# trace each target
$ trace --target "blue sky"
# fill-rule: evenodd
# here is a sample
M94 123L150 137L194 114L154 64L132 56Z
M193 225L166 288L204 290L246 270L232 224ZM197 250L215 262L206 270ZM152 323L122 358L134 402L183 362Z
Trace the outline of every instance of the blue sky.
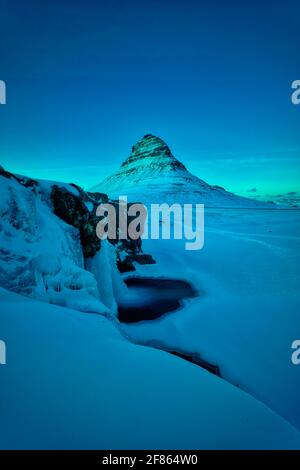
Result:
M146 133L156 134L166 140L175 155L193 172L210 183L221 185L240 194L265 198L284 197L297 197L300 190L300 106L291 105L291 81L300 78L300 3L295 1L202 1L198 0L104 1L55 0L33 1L0 0L0 78L7 83L7 104L0 107L0 130L1 162L7 169L37 177L76 182L88 188L116 169L129 154L131 146Z

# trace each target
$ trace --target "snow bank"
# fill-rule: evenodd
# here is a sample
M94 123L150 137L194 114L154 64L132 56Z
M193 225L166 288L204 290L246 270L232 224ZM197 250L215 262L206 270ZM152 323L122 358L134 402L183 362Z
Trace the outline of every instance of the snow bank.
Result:
M87 315L65 308L40 302L0 289L0 311L1 339L5 340L7 347L7 364L1 367L1 411L0 446L4 449L180 449L249 449L300 448L300 434L276 414L245 393L194 365L166 353L126 342L106 318L98 315Z
M114 260L113 248L105 248L100 250L96 260L92 260L90 264L94 266L101 264L101 270L95 278L94 273L86 270L78 229L67 224L53 214L50 205L49 193L53 184L45 181L34 187L25 187L15 180L0 176L0 189L1 193L0 204L0 285L10 290L47 302L69 307L87 312L104 313L110 313L115 312L115 301L113 297L116 292L122 288L122 282L117 276L112 267ZM77 190L68 184L63 186L76 195ZM111 290L110 294L105 290L109 284ZM112 296L108 302L108 295Z
M101 250L97 252L93 258L87 258L85 261L85 268L92 273L96 279L100 297L103 303L109 310L117 315L118 303L124 295L125 297L127 292L127 288L122 279L117 267L115 249L107 240L101 241Z

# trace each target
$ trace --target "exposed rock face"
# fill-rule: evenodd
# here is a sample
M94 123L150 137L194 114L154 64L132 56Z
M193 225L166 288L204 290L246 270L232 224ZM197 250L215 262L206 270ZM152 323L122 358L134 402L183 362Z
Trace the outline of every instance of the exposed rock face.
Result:
M173 171L177 169L181 169L186 170L185 166L173 156L170 149L167 145L161 138L148 134L147 134L136 144L132 148L131 154L120 167L124 169L122 170L128 171L132 174L134 171L138 171L141 161L142 165L147 164L148 167L159 172L166 171ZM149 159L148 162L145 160Z
M208 207L273 207L269 203L264 204L260 202L237 196L221 187L209 185L204 181L190 173L182 163L174 157L169 147L161 138L148 134L133 146L130 156L125 160L117 172L107 178L101 183L91 189L95 191L103 191L113 198L126 195L130 201L140 201L145 204L154 203L195 203L204 204Z
M119 203L116 201L109 201L107 195L100 193L88 193L78 186L73 185L78 191L81 196L76 196L63 187L54 184L51 191L51 199L53 206L53 210L56 215L67 223L79 229L82 248L85 258L93 257L100 249L101 245L101 241L96 234L96 228L100 218L96 215L96 211L99 204L108 202L115 207L118 223ZM136 240L128 239L118 239L107 239L111 244L115 246L117 257L117 265L120 272L133 271L135 270L133 262L137 262L141 264L153 264L154 261L150 255L141 255L142 250L140 237ZM86 203L91 205L90 209L87 208ZM132 219L128 217L128 225Z
M54 185L51 192L51 199L53 206L53 210L56 215L67 223L79 229L81 243L84 255L85 258L92 257L100 250L101 240L97 237L96 232L97 218L96 220L95 211L90 212L81 198L76 196L65 189L65 188Z
M100 249L101 245L101 241L96 234L96 228L100 218L96 215L96 211L99 204L108 202L114 206L116 210L118 220L119 205L117 201L109 201L108 197L101 193L87 193L77 186L73 185L79 191L80 197L73 194L63 187L55 185L52 188L50 197L53 205L53 210L56 215L67 223L79 229L80 237L83 253L85 258L92 258ZM115 246L117 257L117 266L121 272L131 271L135 270L133 263L135 261L141 264L154 263L154 261L150 255L141 255L142 250L140 237L136 240L128 239L118 239L107 239L111 244ZM92 204L91 210L86 207L86 202ZM128 216L128 225L131 220Z
M140 264L154 264L155 262L151 255L147 254L142 254L142 242L141 238L133 239L128 237L125 239L121 238L118 236L116 240L109 240L115 246L117 255L117 265L120 272L125 273L123 272L135 271L134 261ZM119 230L119 214L120 208L119 201L109 201L114 206L116 211L117 225L117 234ZM127 229L134 217L127 214ZM127 204L127 210L129 210L131 203ZM123 204L122 206L122 212L124 209Z

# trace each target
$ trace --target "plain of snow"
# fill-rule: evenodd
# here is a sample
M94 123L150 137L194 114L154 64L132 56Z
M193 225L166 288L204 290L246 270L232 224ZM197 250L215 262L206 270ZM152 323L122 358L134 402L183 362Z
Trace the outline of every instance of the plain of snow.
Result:
M0 447L6 449L193 449L257 449L300 448L300 434L284 420L261 403L237 388L202 369L167 353L150 348L132 344L123 338L115 325L103 316L88 314L34 300L0 289L0 308L1 335L7 345L7 364L1 367L1 410Z
M300 368L291 363L291 344L300 335L300 294L299 290L300 276L300 212L292 210L241 210L207 209L205 213L205 240L203 249L198 251L188 251L184 249L184 241L172 240L143 240L144 251L152 254L158 264L145 266L136 265L137 271L134 275L172 278L188 280L198 291L199 297L184 301L183 307L156 320L122 325L123 329L134 342L190 353L199 353L203 359L219 366L223 377L260 400L300 429L300 411L299 402Z
M157 265L138 266L135 274L188 280L199 292L199 297L185 301L183 308L157 320L120 326L115 318L118 300L127 296L127 291L115 264L115 250L109 243L104 243L94 259L84 260L78 230L59 219L51 212L49 195L53 182L41 182L35 191L7 178L0 177L0 285L5 288L0 291L1 339L7 343L7 365L1 367L1 415L0 446L4 448L282 448L300 448L299 434L294 427L300 428L298 397L300 370L291 363L291 342L299 336L299 212L282 210L205 210L205 245L201 251L185 251L184 241L144 240L142 249L155 257ZM225 380L215 377L198 367L164 352L130 343L129 341L186 352L197 352L206 360L218 365ZM76 195L77 189L64 185Z

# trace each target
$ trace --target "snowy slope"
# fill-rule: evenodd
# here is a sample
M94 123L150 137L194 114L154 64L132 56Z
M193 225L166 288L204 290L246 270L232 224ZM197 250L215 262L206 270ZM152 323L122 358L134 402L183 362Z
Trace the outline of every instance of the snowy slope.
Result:
M7 343L7 364L1 367L1 410L0 447L23 449L206 449L216 448L256 449L300 448L300 434L285 421L262 404L240 390L194 365L163 352L131 344L123 339L113 325L103 316L87 315L65 308L40 302L0 289L0 311L1 337Z
M215 207L272 207L272 204L255 201L235 195L218 186L212 186L190 173L181 162L174 157L166 143L158 137L148 134L143 137L138 143L133 146L131 154L121 166L117 172L107 178L103 182L92 187L91 191L102 191L117 199L121 195L127 195L130 201L139 201L147 204L152 202L167 203L199 203Z

